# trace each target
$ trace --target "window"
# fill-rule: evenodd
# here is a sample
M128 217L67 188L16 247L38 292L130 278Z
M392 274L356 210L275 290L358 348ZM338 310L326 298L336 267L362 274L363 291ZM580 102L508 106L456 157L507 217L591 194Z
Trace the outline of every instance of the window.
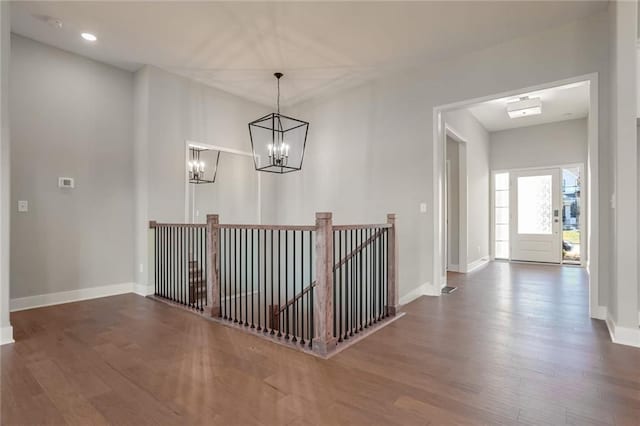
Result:
M494 186L495 190L494 199L494 242L495 240L494 254L496 259L509 259L509 173L496 173L494 176Z

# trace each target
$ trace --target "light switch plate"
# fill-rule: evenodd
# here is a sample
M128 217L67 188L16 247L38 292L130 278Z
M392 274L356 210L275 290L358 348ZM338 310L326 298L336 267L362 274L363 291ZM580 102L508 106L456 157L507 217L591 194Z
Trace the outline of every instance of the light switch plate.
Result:
M427 204L426 202L422 202L421 204L420 202L420 213L426 213L427 211Z
M28 212L28 201L26 200L19 200L18 203L18 212Z

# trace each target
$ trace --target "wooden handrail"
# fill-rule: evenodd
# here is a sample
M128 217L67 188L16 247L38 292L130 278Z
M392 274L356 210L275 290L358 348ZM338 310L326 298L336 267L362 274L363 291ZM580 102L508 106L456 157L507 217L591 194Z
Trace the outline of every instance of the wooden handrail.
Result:
M149 223L149 227L150 229L162 227L170 227L193 228L205 228L207 224L203 223L194 224L184 223L159 223L154 221L150 221Z
M213 226L214 228L227 229L245 229L268 230L279 230L302 231L315 231L317 226L309 225L266 225L244 224L218 224Z
M389 224L357 224L355 225L335 225L331 228L334 230L338 230L339 231L343 230L362 229L371 229L390 228L393 226Z
M364 249L365 247L369 245L382 234L383 230L381 229L376 232L369 238L357 247L350 253L337 263L334 267L334 271L341 267L358 253Z
M317 286L317 281L314 281L311 285L307 287L297 295L293 298L289 300L286 304L279 309L279 313L280 313L284 312L287 308L294 304L298 300L302 298L306 294L313 288Z
M334 271L336 270L346 263L358 253L375 240L383 233L382 229L374 233L374 234L337 263L334 266ZM307 293L313 288L316 287L317 283L315 280L311 285L307 287L297 295L292 298L279 309L278 313L282 313L289 307L294 304ZM385 226L382 228L389 228L390 226Z

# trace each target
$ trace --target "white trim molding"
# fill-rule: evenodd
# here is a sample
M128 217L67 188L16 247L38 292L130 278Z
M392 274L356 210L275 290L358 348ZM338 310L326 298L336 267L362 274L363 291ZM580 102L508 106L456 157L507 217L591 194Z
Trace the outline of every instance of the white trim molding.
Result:
M636 328L618 326L610 315L607 312L606 318L606 322L607 326L612 342L623 345L631 346L640 348L640 327L634 327Z
M133 283L133 293L146 297L146 296L155 294L154 293L154 286L152 285L147 285L135 283Z
M11 344L9 343L14 343L13 334L13 328L11 325L0 328L0 345Z
M434 296L433 286L428 282L423 284L412 290L400 298L399 301L400 305L405 305L417 299L422 296Z
M10 311L12 312L35 308L79 301L134 292L139 294L134 283L129 282L81 289L17 298L10 300Z
M591 311L591 318L606 321L607 319L607 307L605 306L598 306L596 309Z
M481 258L476 260L472 262L467 265L466 272L469 273L474 271L489 263L490 259L489 257L483 257Z

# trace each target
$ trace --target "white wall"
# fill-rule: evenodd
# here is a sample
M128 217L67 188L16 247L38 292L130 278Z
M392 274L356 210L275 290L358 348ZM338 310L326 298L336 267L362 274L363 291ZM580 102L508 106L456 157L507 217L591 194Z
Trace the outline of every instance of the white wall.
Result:
M466 254L467 270L480 260L490 258L490 201L489 134L479 121L467 110L458 110L446 113L445 123L455 130L456 134L465 140L466 188L467 199L466 212L463 216L467 218Z
M29 212L11 214L11 299L117 284L131 284L133 280L133 216L134 212L133 169L133 74L128 72L18 36L13 35L11 49L11 78L10 99L12 136L11 165L11 205L16 206L18 200L28 200ZM75 177L75 189L61 189L57 187L59 176Z
M640 346L640 332L638 328L639 285L638 260L638 156L636 117L637 109L636 101L637 51L637 1L614 1L609 5L610 31L610 78L612 90L610 100L610 138L613 143L611 150L613 154L612 165L612 188L615 195L613 204L614 210L610 228L615 238L610 249L613 254L613 266L610 277L611 283L608 308L610 320L617 326L637 332L637 345Z
M281 184L284 209L277 211L282 222L310 222L315 211L335 211L335 222L380 222L388 211L397 213L400 245L400 294L404 295L424 284L434 282L433 258L434 212L430 201L426 215L419 212L419 202L433 200L433 108L438 106L596 72L601 75L600 135L603 152L601 167L608 171L607 155L608 123L604 101L608 95L608 15L603 13L564 26L505 43L444 62L428 64L394 74L342 93L304 103L287 112L310 122L308 145L302 172L282 177ZM605 286L608 278L607 260L601 257L602 282ZM601 188L603 201L609 199L606 179ZM606 201L601 221L608 223ZM434 294L439 290L429 286L430 291Z
M0 210L0 344L8 343L13 341L13 331L10 323L9 312L10 290L10 174L10 158L9 105L8 101L9 95L10 29L10 2L0 2Z
M146 66L137 72L135 79L137 128L135 141L136 163L136 196L138 200L136 210L136 257L137 283L148 290L147 261L147 244L148 220L154 220L160 222L181 223L185 221L185 141L189 140L244 151L251 151L247 124L268 112L265 107L151 66ZM272 220L274 214L268 203L262 210L265 222ZM269 187L269 176L262 176L264 187Z
M252 224L259 223L259 192L260 174L256 172L253 157L221 151L216 180L214 184L193 184L189 186L190 198L190 217L194 218L196 223L206 223L206 215L213 213L219 214L221 223ZM218 151L206 151L201 154L201 161L209 161L211 168Z
M580 163L586 165L587 157L588 128L586 118L512 129L494 132L490 133L490 162L492 170L497 170Z

